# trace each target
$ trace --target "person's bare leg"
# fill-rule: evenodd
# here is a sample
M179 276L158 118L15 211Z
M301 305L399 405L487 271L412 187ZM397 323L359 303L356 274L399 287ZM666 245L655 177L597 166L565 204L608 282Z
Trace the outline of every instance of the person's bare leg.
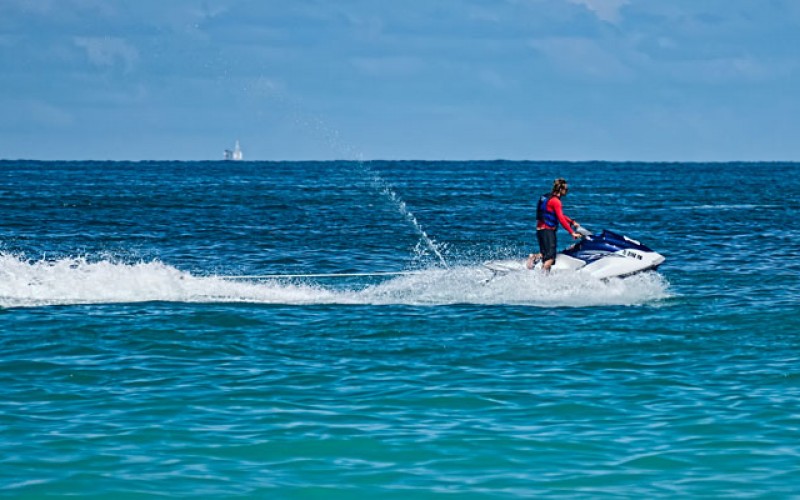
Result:
M542 268L543 271L548 273L551 267L554 263L554 259L551 259L544 261Z
M541 258L541 254L539 253L537 254L530 254L527 260L526 265L527 269L533 269L535 262Z

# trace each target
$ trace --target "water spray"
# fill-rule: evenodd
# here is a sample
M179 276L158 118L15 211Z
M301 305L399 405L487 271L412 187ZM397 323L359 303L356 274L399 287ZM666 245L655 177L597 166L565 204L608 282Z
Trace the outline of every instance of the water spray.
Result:
M402 199L397 194L390 184L383 179L376 171L371 168L361 153L356 151L351 147L343 143L335 130L331 130L320 118L310 119L306 118L299 121L320 133L332 149L341 154L346 158L354 158L355 165L369 180L371 186L385 197L414 229L424 247L428 249L438 260L442 267L449 267L442 253L442 247L433 240L426 232Z

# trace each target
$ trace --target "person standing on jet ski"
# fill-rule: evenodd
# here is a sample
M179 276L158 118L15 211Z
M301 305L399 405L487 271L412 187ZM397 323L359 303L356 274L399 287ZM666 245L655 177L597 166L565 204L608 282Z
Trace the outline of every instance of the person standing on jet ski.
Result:
M553 187L551 193L542 195L537 204L537 238L543 263L542 268L546 273L555 262L557 242L556 233L559 223L569 232L573 239L579 239L581 236L571 228L580 226L576 221L566 216L563 212L561 198L568 193L568 185L566 180L562 178L554 179ZM527 267L532 268L536 255L532 254L528 259Z

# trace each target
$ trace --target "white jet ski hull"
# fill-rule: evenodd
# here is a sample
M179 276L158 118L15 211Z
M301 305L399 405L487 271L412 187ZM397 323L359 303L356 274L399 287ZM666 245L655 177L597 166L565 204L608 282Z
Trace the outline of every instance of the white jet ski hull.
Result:
M605 231L598 236L588 234L585 239L557 255L555 264L550 269L554 272L578 272L599 279L622 278L643 272L655 270L665 261L665 257L643 245L637 241L609 231ZM496 274L505 274L510 272L529 271L526 260L508 259L488 261L483 265ZM541 261L537 261L532 270L542 269Z

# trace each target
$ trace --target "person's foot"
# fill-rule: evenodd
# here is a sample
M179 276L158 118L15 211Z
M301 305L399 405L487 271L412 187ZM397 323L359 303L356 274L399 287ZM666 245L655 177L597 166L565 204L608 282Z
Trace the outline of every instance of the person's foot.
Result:
M536 261L538 260L541 255L542 254L530 254L527 260L526 264L526 268L529 269L533 269L534 266Z

